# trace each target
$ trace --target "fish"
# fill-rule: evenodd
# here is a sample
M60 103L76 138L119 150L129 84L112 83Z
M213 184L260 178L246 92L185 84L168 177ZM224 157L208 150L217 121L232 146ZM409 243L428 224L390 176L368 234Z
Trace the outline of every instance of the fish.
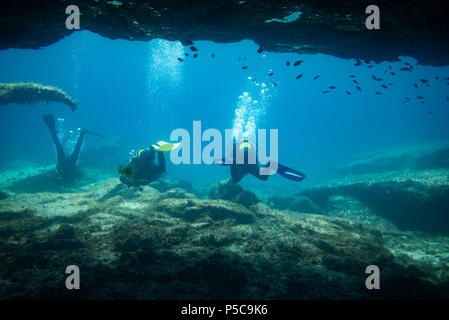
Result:
M279 85L274 82L272 82L273 85L277 87Z
M434 112L430 111L428 111L427 114L432 115L430 114L434 114Z
M390 65L388 69L391 70L392 70L392 66Z
M178 57L177 59L178 61L183 62L185 60L183 59Z
M296 78L297 80L301 78L303 75L304 74L300 74L296 76Z
M357 88L357 90L361 92L362 90L359 86L355 87Z
M286 62L286 66L290 66L290 61L287 60Z
M377 95L381 95L381 93L380 92L376 92Z
M348 76L351 78L355 78L357 76L353 75Z
M354 66L358 66L362 65L362 63L360 59L356 59L357 61L354 65Z
M329 89L336 89L336 87L334 86L329 86Z
M405 65L410 66L411 66L411 64L407 62L404 62Z
M386 89L389 89L387 88L389 87L384 84L381 85L381 86Z
M420 81L426 85L426 86L430 87L429 82L427 79L421 79Z
M347 96L348 95L352 95L350 91L346 91Z
M192 52L195 52L199 50L195 47L193 46L192 46L189 47Z
M331 92L329 91L331 90L326 90L321 93L325 94Z
M369 65L368 68L373 68L373 65Z
M248 69L248 66L242 66L243 71L244 70Z
M438 80L439 80L439 76L435 76L435 79Z
M189 56L189 54L187 53L185 53L185 56Z
M422 96L417 96L416 98L420 100L424 99L424 97Z
M418 88L418 84L416 83L413 84L415 88Z
M353 79L354 84L359 84L359 82L358 81L354 79L354 81Z
M193 57L193 58L197 58L198 54L194 54Z
M215 54L213 52L211 55L212 58L215 58Z
M397 74L394 72L389 73L394 76Z
M274 72L270 71L270 73L269 71L267 75L269 76L273 76L274 74Z
M406 67L404 67L399 70L401 71L410 71L412 70Z
M299 60L295 62L294 65L295 67L299 65L303 62L303 60Z
M320 76L321 75L318 75L314 77L313 80L317 80Z
M372 75L372 78L377 81L382 81L383 79L382 78L378 78L374 75Z
M256 78L254 78L252 82L255 83L256 82Z
M263 52L263 49L261 45L260 45L257 51L258 54L259 52L259 54Z

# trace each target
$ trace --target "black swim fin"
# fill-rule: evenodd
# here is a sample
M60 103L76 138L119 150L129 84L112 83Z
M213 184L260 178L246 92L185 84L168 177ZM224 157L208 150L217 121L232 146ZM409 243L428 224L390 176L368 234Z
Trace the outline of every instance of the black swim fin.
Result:
M287 167L282 165L278 163L277 173L278 173L285 178L290 180L297 181L299 182L304 180L306 177L306 175L300 172Z

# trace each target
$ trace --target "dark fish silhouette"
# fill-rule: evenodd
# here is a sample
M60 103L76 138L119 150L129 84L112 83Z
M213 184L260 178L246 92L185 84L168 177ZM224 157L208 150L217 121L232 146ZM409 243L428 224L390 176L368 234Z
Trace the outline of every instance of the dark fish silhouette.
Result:
M290 66L290 61L287 60L286 62L286 66Z
M417 96L417 99L421 100L425 98L422 96Z
M395 76L397 74L395 72L391 72L391 75Z
M358 66L362 65L362 63L360 59L357 59L357 61L354 65L354 66Z
M271 71L266 75L271 76L275 75L273 74L275 73Z
M383 79L382 78L378 78L374 75L372 75L372 78L377 81L382 81Z
M413 84L415 88L418 88L418 84L416 83Z
M295 67L299 65L303 62L303 60L299 60L295 62L294 65Z
M357 90L361 92L362 90L359 86L355 87L357 88Z
M326 90L321 93L325 94L331 92L328 90Z
M357 76L353 75L348 76L351 78L355 78Z
M405 65L410 66L411 66L411 64L407 62L404 62Z
M439 80L439 76L435 76L435 79L438 80Z
M304 74L300 74L296 76L296 79L300 79L303 75Z
M426 79L421 79L420 81L426 85L426 86L430 87L429 83L427 82L430 82Z
M347 96L348 95L352 95L350 91L346 91Z
M376 92L377 95L381 95L381 93L380 92Z
M273 85L277 87L279 85L274 82L272 82Z
M178 61L183 62L185 60L183 59L178 57L178 59L177 57Z
M329 89L336 89L336 87L334 86L329 86Z
M260 45L257 51L258 54L259 52L259 54L263 52L263 49L261 45Z
M390 64L389 69L390 70L392 70L392 66Z
M193 57L193 58L197 58L198 54L194 54Z
M358 81L354 79L353 81L355 84L359 84L359 82Z
M373 68L373 65L369 65L368 68Z
M244 70L248 69L248 66L242 66L243 71Z
M381 86L386 89L389 89L387 88L389 87L384 84L381 85Z
M195 47L193 46L192 46L189 47L192 52L195 52L199 50Z
M410 71L412 70L406 67L404 67L399 70L404 71Z
M189 56L189 54L187 53L185 53L185 56Z
M213 52L211 55L212 58L215 58L215 54Z
M319 75L316 76L312 79L315 80L319 78L321 76Z

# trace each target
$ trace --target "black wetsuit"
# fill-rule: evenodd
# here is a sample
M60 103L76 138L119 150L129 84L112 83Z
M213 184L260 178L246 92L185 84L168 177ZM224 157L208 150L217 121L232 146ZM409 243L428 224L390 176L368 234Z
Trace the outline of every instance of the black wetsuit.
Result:
M153 148L152 148L139 151L137 156L131 159L129 166L132 170L132 177L129 178L122 175L120 178L120 181L129 186L141 186L146 185L157 179L161 174L165 173L166 167L165 160L163 152L157 152L158 156L158 164L154 163L156 150Z
M231 176L234 183L237 183L248 173L263 181L265 181L268 179L269 175L264 175L260 174L260 168L265 166L263 166L257 163L253 164L249 164L248 162L249 154L248 148L245 148L243 152L244 158L243 156L244 162L243 164L237 164L235 163L231 165Z
M77 175L77 169L76 165L78 160L81 148L83 143L83 139L86 132L85 130L82 130L79 135L75 146L70 156L67 157L64 152L62 145L57 135L55 127L55 121L53 115L49 114L42 117L47 126L49 130L55 146L57 154L57 159L56 170L60 178L65 179L71 179Z

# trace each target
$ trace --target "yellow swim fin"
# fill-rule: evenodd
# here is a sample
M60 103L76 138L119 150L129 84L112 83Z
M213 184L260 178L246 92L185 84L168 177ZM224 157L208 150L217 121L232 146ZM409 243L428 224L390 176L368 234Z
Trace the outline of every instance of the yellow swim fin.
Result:
M153 148L158 151L163 152L170 151L178 147L181 143L169 143L164 141L160 141L156 143L158 144L153 145Z

